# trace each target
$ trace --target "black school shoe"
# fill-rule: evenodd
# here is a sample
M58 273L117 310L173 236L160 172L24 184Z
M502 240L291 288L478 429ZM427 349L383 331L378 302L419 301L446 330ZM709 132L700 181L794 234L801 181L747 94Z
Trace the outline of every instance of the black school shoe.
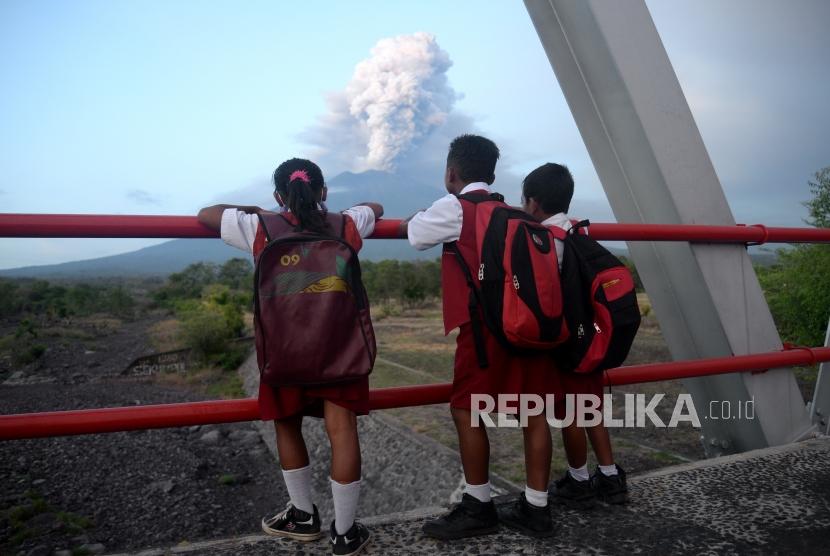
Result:
M629 500L626 477L625 471L617 464L618 475L612 476L605 476L598 467L590 478L599 499L608 504L626 504Z
M530 536L539 538L552 536L555 532L551 516L550 505L540 508L531 504L527 501L524 493L522 493L519 498L512 504L500 507L498 510L499 519L504 525L522 532Z
M450 540L483 535L493 533L498 530L498 515L493 501L485 503L478 500L465 492L460 503L447 514L437 519L432 520L425 523L422 530L425 535L441 540Z
M357 522L343 535L337 534L334 521L332 521L330 529L330 538L332 546L332 554L339 556L353 556L358 554L364 549L371 539L371 534L365 526Z
M321 530L320 517L316 506L314 506L314 513L310 514L295 507L289 502L286 509L269 518L263 518L261 524L262 529L267 535L291 538L304 542L309 542L321 538L324 534Z
M582 481L576 480L567 470L563 477L557 480L549 489L549 493L553 502L574 509L589 509L595 506L597 498L597 492L593 481L590 479Z

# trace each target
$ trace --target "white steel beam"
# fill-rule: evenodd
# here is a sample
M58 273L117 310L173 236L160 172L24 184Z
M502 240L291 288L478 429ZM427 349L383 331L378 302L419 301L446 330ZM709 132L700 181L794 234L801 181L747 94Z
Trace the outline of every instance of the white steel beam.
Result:
M672 66L643 0L524 0L527 9L563 91L617 219L622 222L645 223L732 225L736 223ZM674 359L686 359L746 354L780 349L782 345L745 247L733 245L633 242L628 245ZM810 419L791 370L779 369L757 374L733 374L685 381L702 421L704 446L709 456L792 442L811 430ZM739 403L754 399L755 419L714 419L708 418L710 402L731 402L733 416Z

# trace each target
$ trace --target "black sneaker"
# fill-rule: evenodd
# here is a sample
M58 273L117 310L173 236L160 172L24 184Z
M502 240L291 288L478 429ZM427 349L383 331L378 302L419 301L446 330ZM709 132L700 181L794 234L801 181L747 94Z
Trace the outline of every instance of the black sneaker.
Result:
M371 534L365 526L355 521L351 528L343 535L337 534L334 521L332 521L330 529L330 538L332 546L332 554L339 556L353 556L361 552L366 546L370 542Z
M609 504L624 504L629 501L626 477L625 471L617 464L618 475L608 476L604 475L598 467L591 478L592 483L600 500Z
M589 509L595 506L597 496L595 488L592 480L579 481L572 476L569 471L566 471L564 476L556 481L549 489L549 493L553 502L574 509Z
M263 518L261 524L262 529L267 535L291 538L305 542L309 542L321 538L324 534L321 530L321 525L318 511L315 505L313 515L294 507L290 502L286 509L269 518Z
M501 523L509 527L520 531L528 535L535 537L548 537L554 534L554 529L549 505L543 508L540 508L531 504L527 501L524 492L513 504L503 506L498 509L498 513Z
M422 530L425 535L442 540L449 540L495 533L498 529L498 514L492 501L485 503L478 500L465 492L460 503L447 514L437 519L432 520L425 523Z

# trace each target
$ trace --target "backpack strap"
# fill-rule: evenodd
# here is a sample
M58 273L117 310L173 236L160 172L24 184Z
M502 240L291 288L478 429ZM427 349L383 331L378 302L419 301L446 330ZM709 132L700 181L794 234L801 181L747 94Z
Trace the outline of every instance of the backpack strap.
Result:
M296 227L281 214L268 211L262 211L257 214L266 236L266 240L269 242L275 238L290 232Z
M455 194L456 198L470 202L474 204L493 201L500 202L504 202L504 196L495 192L487 194L482 190L478 190L463 194Z
M580 221L575 220L571 220L572 227L568 233L572 234L589 235L588 230L590 223L589 219L585 219Z
M446 243L448 250L454 254L461 268L468 286L469 291L468 306L477 358L480 368L486 368L489 366L483 332L480 308L480 303L478 290L472 277L471 271L457 245L457 242Z
M269 242L278 237L295 231L297 226L286 218L283 214L266 211L262 211L257 214L261 224L265 232L267 241ZM343 214L335 212L328 212L326 215L326 220L332 229L336 231L336 237L345 238L345 224L346 220Z
M332 229L337 231L337 237L341 238L345 238L346 216L339 212L326 212L326 219L328 223Z

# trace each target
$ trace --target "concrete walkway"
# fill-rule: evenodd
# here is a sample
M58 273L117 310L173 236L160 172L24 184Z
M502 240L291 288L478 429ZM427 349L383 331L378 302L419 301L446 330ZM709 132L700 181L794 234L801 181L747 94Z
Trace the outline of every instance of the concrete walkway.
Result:
M443 543L424 538L419 530L425 519L443 511L439 507L363 520L375 534L367 554L386 555L403 554L538 555L558 553L575 554L689 554L762 553L766 554L827 553L830 542L830 439L823 437L800 443L672 467L629 479L632 502L624 507L600 506L586 513L553 508L559 531L556 537L543 541L529 539L504 528L497 534L472 540ZM213 556L294 554L299 555L330 554L326 539L307 545L256 535L247 537L139 552L143 556L159 556L169 554L204 554ZM502 497L498 502L507 503L511 497Z

